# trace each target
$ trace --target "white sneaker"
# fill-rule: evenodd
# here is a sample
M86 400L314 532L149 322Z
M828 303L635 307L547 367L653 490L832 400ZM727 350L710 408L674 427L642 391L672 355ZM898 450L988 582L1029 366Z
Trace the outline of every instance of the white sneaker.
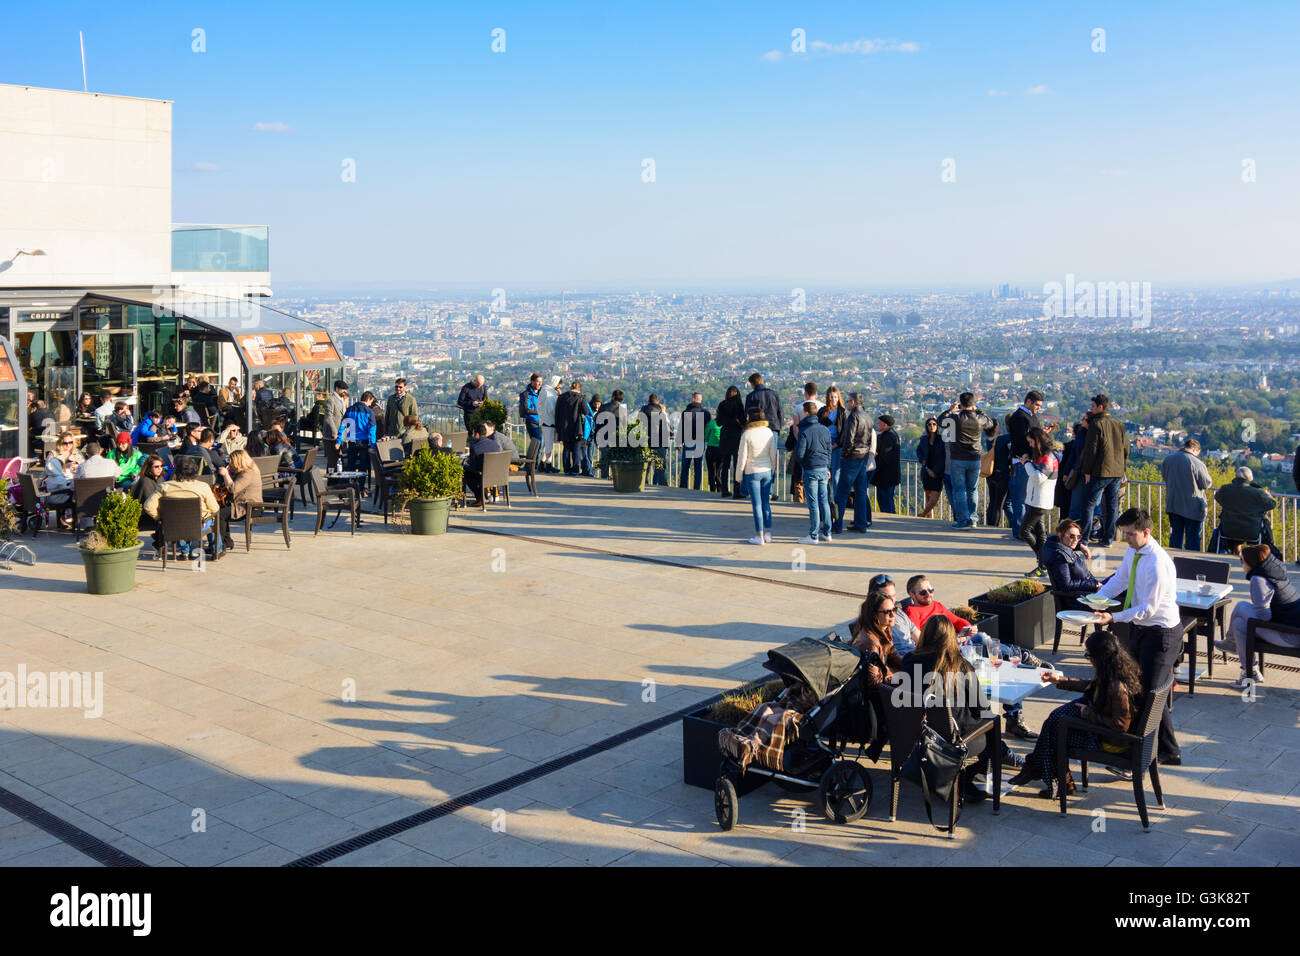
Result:
M832 537L831 533L827 532L821 536L821 540L828 543L832 542Z
M761 545L765 544L764 538L760 535L748 539L748 543L756 545Z
M763 537L765 543L772 543L772 536L770 532L764 532Z
M798 543L803 544L817 544L819 539L815 536L809 535L810 536L805 536L798 539Z

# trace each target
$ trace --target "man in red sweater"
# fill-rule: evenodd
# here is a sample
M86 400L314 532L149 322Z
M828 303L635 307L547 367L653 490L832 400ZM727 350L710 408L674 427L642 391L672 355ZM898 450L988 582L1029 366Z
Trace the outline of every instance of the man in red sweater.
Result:
M904 608L908 617L918 629L922 628L928 619L936 614L947 618L958 632L959 637L963 637L972 627L971 623L955 615L940 602L933 597L934 590L925 575L914 575L907 581L907 591L912 601Z

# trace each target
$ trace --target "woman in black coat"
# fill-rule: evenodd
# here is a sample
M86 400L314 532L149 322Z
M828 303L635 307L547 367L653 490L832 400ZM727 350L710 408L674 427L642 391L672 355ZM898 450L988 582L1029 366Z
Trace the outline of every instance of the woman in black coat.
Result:
M728 388L722 401L717 408L717 421L720 428L719 453L721 460L720 473L726 476L732 476L742 434L747 424L747 417L739 388L733 385ZM724 481L721 497L742 497L737 484L732 491L733 480Z
M920 517L930 517L934 508L939 502L944 485L944 477L946 473L946 447L939 433L937 418L931 417L925 421L923 434L916 448L916 458L921 469L921 482L925 495L924 507Z
M877 420L886 427L877 434L876 466L870 482L877 489L877 499L881 513L897 514L894 492L901 480L900 449L900 442L898 434L893 428L894 422L891 416L882 415Z

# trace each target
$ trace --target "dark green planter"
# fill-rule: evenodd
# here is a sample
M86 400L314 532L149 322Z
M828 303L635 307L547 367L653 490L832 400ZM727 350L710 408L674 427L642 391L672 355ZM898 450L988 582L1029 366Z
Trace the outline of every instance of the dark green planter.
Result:
M998 617L999 623L996 635L1001 642L1014 644L1022 648L1031 650L1045 646L1050 647L1055 631L1055 603L1050 590L1016 605L1002 604L987 600L984 594L974 597L967 603L980 614Z
M412 533L416 535L433 535L442 534L447 531L451 500L450 496L441 498L413 498L408 503Z
M644 487L646 467L644 462L616 462L611 463L614 491L621 493L629 493L642 491Z
M135 586L136 566L141 543L124 549L92 550L80 549L85 569L88 592L92 594L116 594L131 590Z

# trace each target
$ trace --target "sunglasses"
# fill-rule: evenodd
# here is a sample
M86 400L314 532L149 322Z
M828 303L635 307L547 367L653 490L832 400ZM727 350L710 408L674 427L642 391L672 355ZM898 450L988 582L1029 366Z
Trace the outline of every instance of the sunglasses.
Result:
M919 594L931 594L935 593L935 589L932 587L928 588L918 588L912 593Z
M870 582L871 585L878 587L888 584L893 583L893 579L889 576L885 574L879 574L872 578Z

